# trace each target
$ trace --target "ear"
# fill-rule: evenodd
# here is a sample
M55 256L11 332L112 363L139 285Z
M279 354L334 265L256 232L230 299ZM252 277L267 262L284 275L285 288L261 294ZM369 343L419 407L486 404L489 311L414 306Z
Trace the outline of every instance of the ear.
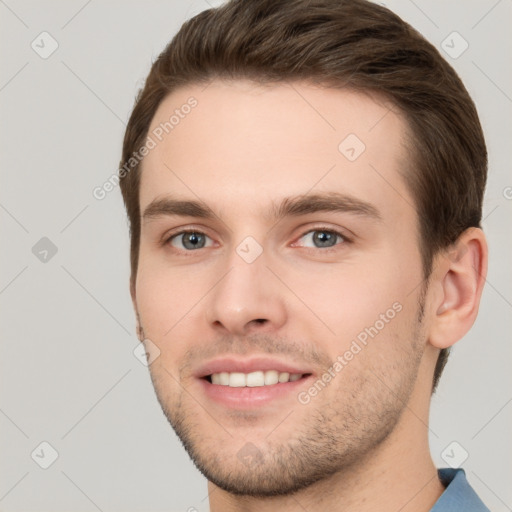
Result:
M447 348L453 345L467 333L475 321L478 311L481 296L487 273L488 255L488 249L484 233L480 228L470 228L462 233L455 244L438 256L433 277L432 285L434 289L432 307L431 323L429 337L430 344L440 349Z
M137 338L142 342L145 338L144 332L141 323L137 305L135 284L130 277L130 285L129 283L130 293L134 310L136 317L136 330Z

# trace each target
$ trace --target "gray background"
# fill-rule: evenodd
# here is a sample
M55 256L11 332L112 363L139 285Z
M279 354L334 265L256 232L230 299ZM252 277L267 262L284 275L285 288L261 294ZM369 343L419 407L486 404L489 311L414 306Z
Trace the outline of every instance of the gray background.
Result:
M117 171L123 133L135 96L153 61L185 19L218 2L153 1L0 1L0 49L1 167L0 214L2 242L0 285L0 309L2 318L0 428L0 511L184 511L191 507L208 510L206 481L193 466L161 412L146 367L132 354L136 346L135 325L128 289L129 259L127 224L118 188L99 201L91 193ZM431 406L431 448L437 467L447 467L443 453L463 462L469 481L493 511L512 510L511 461L512 407L510 321L512 315L510 214L512 207L510 160L512 96L510 21L512 17L512 0L450 1L405 0L384 2L439 47L451 48L446 56L460 74L477 104L485 130L490 156L490 171L483 222L490 246L490 270L478 320L469 334L456 345ZM46 30L59 46L47 59L39 55L51 49L52 40L39 34ZM59 455L47 469L40 467L53 461L46 441ZM452 32L457 31L470 47L455 59L465 43ZM48 242L46 236L58 250L54 256Z

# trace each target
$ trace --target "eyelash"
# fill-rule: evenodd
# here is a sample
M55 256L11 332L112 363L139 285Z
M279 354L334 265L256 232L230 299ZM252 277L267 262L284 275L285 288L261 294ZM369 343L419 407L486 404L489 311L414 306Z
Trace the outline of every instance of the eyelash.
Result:
M322 226L307 230L299 236L297 240L301 239L308 234L315 232L326 232L338 236L343 240L332 247L321 248L305 247L305 249L322 250L320 251L329 253L334 251L339 250L339 246L352 243L352 240L344 234L334 229ZM163 246L170 245L171 241L175 238L188 233L192 233L207 236L207 234L198 229L184 229L165 238L163 242ZM173 248L182 253L193 253L200 250L184 250Z

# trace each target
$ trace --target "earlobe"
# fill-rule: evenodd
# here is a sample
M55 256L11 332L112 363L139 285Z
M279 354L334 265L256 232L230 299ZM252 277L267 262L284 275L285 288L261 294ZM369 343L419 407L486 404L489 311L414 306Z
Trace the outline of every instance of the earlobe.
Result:
M480 228L469 228L461 234L456 243L445 252L439 255L437 267L437 288L441 290L437 298L437 303L433 305L435 312L431 325L429 340L432 345L440 349L447 348L451 346L464 336L472 326L476 318L487 271L488 250L485 236Z

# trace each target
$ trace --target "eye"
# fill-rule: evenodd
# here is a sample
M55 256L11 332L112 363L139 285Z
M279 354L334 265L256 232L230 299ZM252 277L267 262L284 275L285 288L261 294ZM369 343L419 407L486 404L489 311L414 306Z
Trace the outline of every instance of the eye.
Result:
M309 246L315 248L332 248L341 243L350 241L345 236L335 230L324 228L316 228L318 229L311 230L302 235L299 240L305 240L307 244L314 244ZM302 245L307 247L308 245Z
M199 231L193 230L185 230L171 236L167 241L171 245L176 248L181 250L190 251L201 249L211 245L212 244L207 245L207 241L210 240L211 241L210 237Z

